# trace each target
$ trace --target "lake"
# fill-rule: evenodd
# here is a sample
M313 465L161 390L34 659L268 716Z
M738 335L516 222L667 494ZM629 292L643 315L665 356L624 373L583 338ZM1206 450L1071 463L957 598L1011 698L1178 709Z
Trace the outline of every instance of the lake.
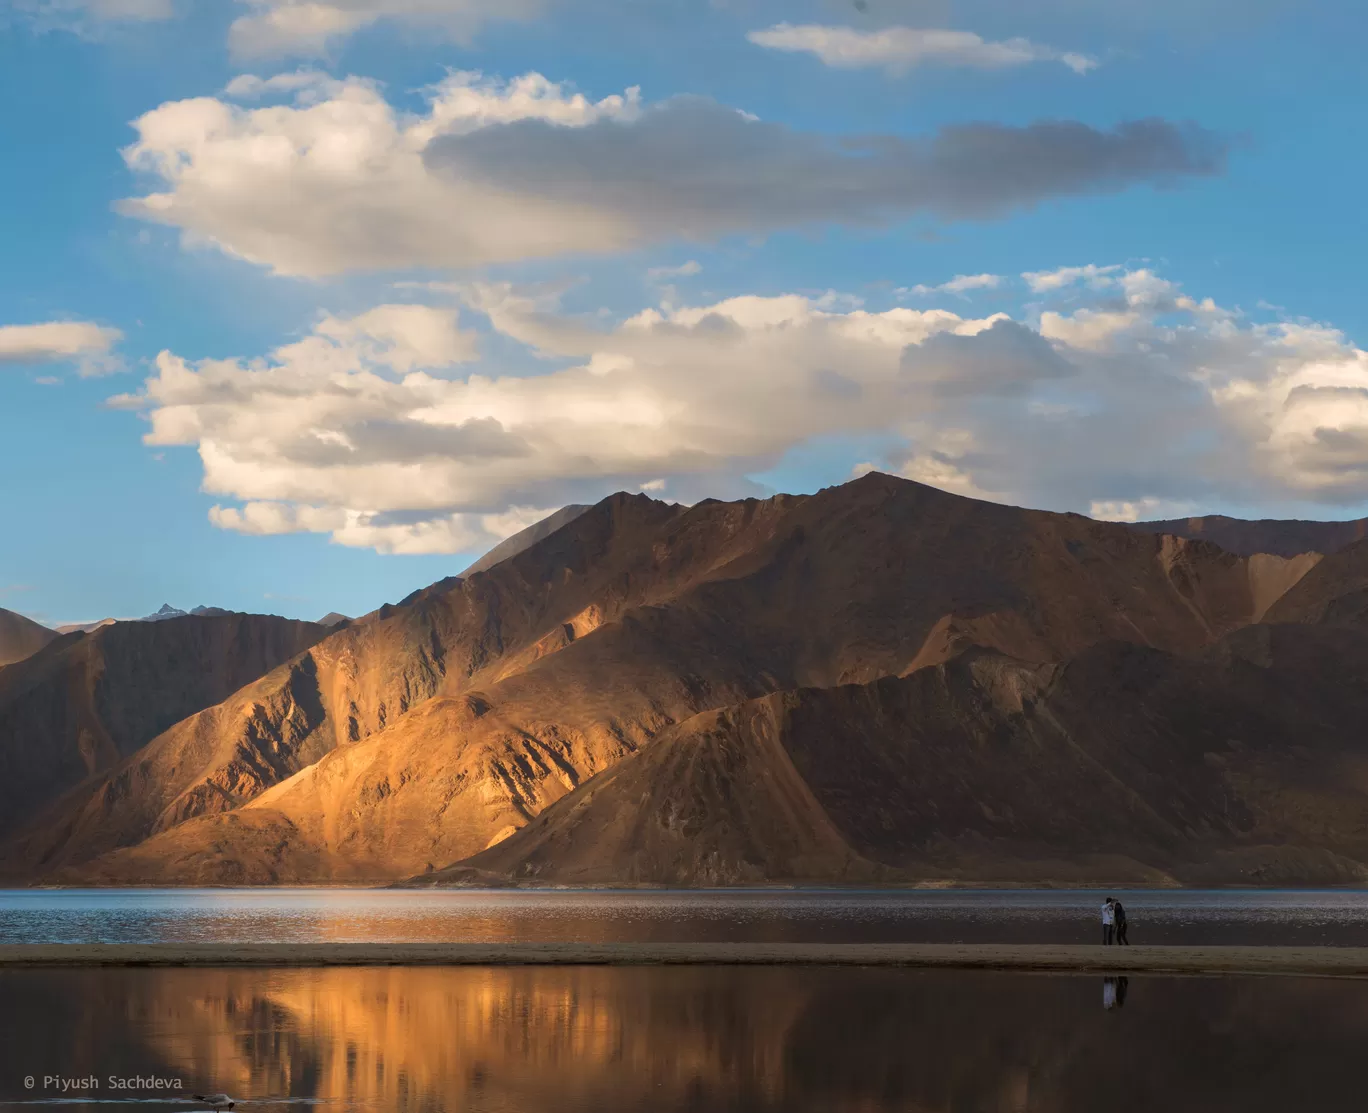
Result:
M927 891L771 890L690 892L674 891L543 891L260 889L250 890L0 890L0 943L55 942L583 941L1000 942L1092 943L1098 939L1098 908L1104 895L1120 896L1128 909L1132 943L1368 945L1368 891Z
M488 1113L845 1113L1220 1110L1260 1113L1357 1104L1362 1087L1358 1059L1368 1035L1368 992L1362 982L1295 978L1114 978L881 968L525 967L521 968L147 969L0 969L0 1109L61 1103L71 1108L190 1109L190 1092L227 1091L245 1112L315 1106L344 1110ZM1101 891L424 891L294 889L0 891L0 942L313 941L877 941L1094 942ZM1368 892L1118 892L1129 908L1134 942L1358 944L1368 938Z
M846 968L540 968L126 969L0 969L0 1109L80 1099L77 1108L186 1109L192 1090L226 1091L250 1111L303 1108L489 1113L655 1113L659 1111L854 1113L924 1111L1092 1113L1229 1110L1252 1113L1359 1107L1362 1093L1361 1051L1368 1039L1368 995L1362 983L1327 979L1098 977Z

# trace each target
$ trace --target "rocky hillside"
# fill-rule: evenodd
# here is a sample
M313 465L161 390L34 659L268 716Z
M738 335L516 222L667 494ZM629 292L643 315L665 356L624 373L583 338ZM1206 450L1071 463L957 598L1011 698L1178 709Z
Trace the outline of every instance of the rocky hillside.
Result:
M1232 554L1214 545L1082 518L987 504L878 474L810 496L677 507L639 496L613 496L485 571L444 581L344 628L218 703L181 721L32 819L5 844L0 863L15 878L190 883L489 878L697 883L773 880L893 880L1196 876L1203 861L1239 877L1275 838L1310 840L1279 868L1353 873L1359 850L1345 825L1317 833L1269 818L1282 806L1240 794L1294 733L1297 714L1356 715L1341 703L1289 704L1276 728L1262 720L1264 701L1301 682L1295 663L1248 674L1250 649L1271 627L1248 628L1330 561ZM1360 658L1356 632L1313 624L1307 638L1346 638L1336 678ZM1249 763L1222 748L1232 739L1248 746ZM1325 744L1351 744L1338 725ZM1222 716L1254 725L1227 732Z
M690 719L553 806L516 834L461 866L452 877L492 874L573 884L618 881L724 884L821 877L853 883L924 878L1161 883L1247 880L1268 884L1368 880L1368 742L1358 725L1368 710L1368 631L1258 625L1231 634L1192 658L1116 641L1093 646L1061 664L1025 665L994 654L972 653L910 675L867 684L783 692Z
M16 827L30 814L91 777L118 765L170 726L205 707L213 706L262 674L294 656L326 634L324 627L274 617L236 614L210 617L182 617L155 623L113 623L90 633L64 634L24 660L0 670L0 831Z

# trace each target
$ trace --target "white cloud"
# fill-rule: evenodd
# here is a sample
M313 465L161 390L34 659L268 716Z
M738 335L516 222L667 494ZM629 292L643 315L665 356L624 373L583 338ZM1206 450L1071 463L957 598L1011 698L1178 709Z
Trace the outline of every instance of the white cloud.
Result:
M1089 515L1097 520L1132 523L1144 520L1155 520L1166 516L1161 512L1164 505L1162 500L1151 497L1144 497L1133 500L1095 500L1090 504Z
M239 0L247 5L250 12L236 20L230 29L229 46L238 57L318 56L356 31L385 20L465 44L487 23L503 21L527 21L539 15L545 6L538 0L335 0L329 4L304 0Z
M923 430L910 454L894 470L906 478L967 497L996 501L1010 500L1010 496L999 490L984 489L970 471L956 461L980 450L977 434L968 429L949 426L941 429L929 428Z
M690 260L678 266L665 266L650 268L647 272L647 277L652 281L659 281L664 279L682 277L690 277L698 275L702 269L701 265L695 260Z
M166 103L135 121L139 139L123 152L129 166L159 182L156 192L121 203L123 213L179 228L187 244L204 244L286 274L319 276L360 269L455 268L587 252L619 252L666 240L711 241L723 236L822 223L881 224L923 212L948 220L989 218L1057 196L1121 190L1137 183L1221 172L1225 141L1199 129L1153 120L1124 123L1109 132L1060 120L1019 127L980 124L949 127L930 137L869 137L839 141L761 121L702 98L677 98L643 108L636 88L594 101L532 73L507 83L456 72L431 90L427 112L414 115L394 111L373 83L353 78L339 82L306 72L271 79L237 78L228 86L238 100L292 93L292 103L246 107L230 99L202 98Z
M350 547L371 548L383 553L406 555L444 554L488 548L554 512L558 507L536 508L515 507L497 514L453 513L411 522L388 521L384 515L338 508L303 506L269 502L250 502L241 507L211 507L209 521L221 528L256 536L304 532L330 533L334 542Z
M1042 336L1075 348L1097 353L1110 351L1122 335L1142 321L1142 315L1132 310L1110 311L1084 308L1068 315L1047 311L1042 313L1039 329Z
M424 151L437 136L457 136L517 121L540 120L556 127L581 128L601 118L633 118L640 108L636 89L594 102L534 74L504 84L475 73L455 72L432 90L428 114L411 118L394 112L371 83L355 79L331 83L306 75L288 75L288 81L239 78L229 85L239 98L294 89L308 94L293 104L246 109L209 97L166 104L136 121L140 139L123 153L131 168L158 176L171 189L124 203L125 213L180 227L189 241L215 244L227 252L289 274L320 275L356 268L468 265L593 247L618 235L609 216L434 173L424 161Z
M899 288L896 292L900 294L911 294L917 296L929 296L938 293L948 293L964 297L969 291L984 289L993 289L999 287L1003 280L1001 276L990 274L978 274L976 275L959 275L939 285L918 284L910 288Z
M459 330L455 316L420 305L384 305L347 320L328 316L315 328L318 334L357 354L366 362L384 365L400 373L427 368L441 368L475 359L479 353L475 334Z
M195 361L163 352L139 396L118 401L149 413L149 444L196 446L217 525L250 533L321 532L342 543L396 552L449 552L486 546L546 510L625 489L685 501L757 490L748 478L820 439L879 436L904 446L876 464L966 495L1077 510L1126 521L1222 500L1254 506L1310 500L1347 505L1368 501L1368 355L1330 328L1284 322L1252 323L1149 272L1121 268L1087 306L1042 317L1040 329L1002 313L976 318L940 309L871 311L831 297L735 297L709 304L649 309L600 329L561 311L553 294L493 283L450 288L501 337L499 352L520 344L538 353L540 371L507 373L479 351L454 308L390 304L353 317L323 317L310 334L260 359Z
M967 320L943 311L836 312L819 309L815 299L746 297L668 312L650 309L598 334L504 288L483 287L470 294L500 332L572 359L571 365L532 376L502 376L486 369L459 379L415 366L409 352L424 343L394 344L395 306L348 319L327 318L307 337L258 361L208 360L193 363L163 352L141 395L117 401L149 411L151 445L196 445L204 467L204 490L242 504L216 506L212 518L220 526L258 534L306 530L329 533L340 542L402 552L455 551L489 543L499 515L533 513L628 486L692 502L703 490L733 493L750 489L745 473L813 436L840 429L865 430L934 397L956 366L974 372L972 352L928 346L924 368L906 353L907 346L994 330L994 320ZM403 317L425 336L454 330L454 312L428 307L425 319ZM1042 372L1027 357L999 375L1026 378ZM447 346L454 359L468 355L458 344Z
M993 42L967 31L889 27L874 31L863 31L843 26L780 24L765 30L753 31L747 37L754 44L777 51L811 53L832 68L882 68L892 75L901 75L916 67L929 64L987 69L1000 69L1036 62L1059 62L1081 75L1098 66L1096 60L1079 53L1061 51L1020 38Z
M306 69L301 69L294 72L281 73L265 78L252 74L244 74L234 77L223 89L225 97L238 100L250 100L263 98L275 94L306 94L319 93L328 94L344 91L345 84L321 71Z
M1148 269L1128 270L1119 265L1101 267L1091 265L1065 268L1052 272L1035 272L1024 276L1034 291L1050 293L1083 282L1090 290L1113 292L1100 307L1081 307L1069 314L1046 310L1040 314L1040 332L1044 336L1079 349L1100 353L1114 350L1127 334L1139 327L1148 326L1156 315L1185 313L1207 318L1212 325L1233 315L1208 299L1200 302L1179 293L1179 287Z
M1119 265L1099 266L1092 264L1083 266L1071 267L1063 267L1050 271L1026 272L1021 275L1033 292L1042 293L1063 289L1077 283L1082 282L1094 289L1102 288L1115 282L1115 276L1124 269Z
M82 376L104 375L122 369L122 363L112 352L113 345L123 336L118 330L80 321L54 321L36 324L0 326L0 365L7 363L37 364L59 362L73 362Z
M237 0L238 10L246 10L230 25L228 41L231 52L239 58L319 57L327 54L355 33L384 21L408 31L466 46L485 25L501 22L527 22L541 16L549 5L543 0ZM106 23L162 21L193 7L189 0L6 0L9 5L43 27L96 31Z
M552 294L479 284L461 290L467 311L483 315L505 346L522 343L542 356L544 370L507 374L478 351L451 307L383 306L352 318L325 317L309 335L260 359L192 361L164 352L139 396L119 400L148 412L151 444L196 446L218 525L253 533L328 532L337 542L396 552L447 552L481 547L542 511L629 488L684 502L757 490L749 478L820 438L878 436L904 445L879 465L966 494L1124 518L1223 500L1248 505L1311 500L1347 505L1368 500L1368 356L1333 329L1285 322L1251 323L1151 273L1122 269L1091 304L1037 329L1004 313L976 318L938 309L873 312L828 298L739 296L710 304L645 310L603 329L560 311ZM1095 321L1116 311L1127 317L1100 342Z

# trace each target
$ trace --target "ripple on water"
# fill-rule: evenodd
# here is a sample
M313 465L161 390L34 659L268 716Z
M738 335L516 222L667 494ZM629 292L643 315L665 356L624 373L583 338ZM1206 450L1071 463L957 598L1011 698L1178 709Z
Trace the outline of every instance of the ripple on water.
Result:
M0 890L0 943L68 942L643 941L940 942L1091 942L1097 937L1098 909L1104 894L1122 898L1130 915L1132 943L1362 945L1368 942L1368 891L1127 891L1123 890L897 891L804 890L644 891L371 890L310 888L237 890Z

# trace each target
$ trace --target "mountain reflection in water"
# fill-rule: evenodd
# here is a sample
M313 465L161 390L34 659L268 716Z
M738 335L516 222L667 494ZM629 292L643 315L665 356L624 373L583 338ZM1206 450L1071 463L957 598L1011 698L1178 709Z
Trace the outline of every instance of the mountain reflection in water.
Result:
M222 1090L258 1109L313 1099L339 1109L608 1113L635 1110L928 1110L1286 1110L1344 1101L1359 1092L1358 1054L1368 1034L1368 997L1357 982L1328 980L1131 978L1123 987L1095 978L875 969L716 968L289 969L285 970L7 970L0 973L0 1104L50 1099L61 1095L22 1085L25 1075L180 1077L188 1090ZM103 1100L134 1097L105 1089L93 1095Z

